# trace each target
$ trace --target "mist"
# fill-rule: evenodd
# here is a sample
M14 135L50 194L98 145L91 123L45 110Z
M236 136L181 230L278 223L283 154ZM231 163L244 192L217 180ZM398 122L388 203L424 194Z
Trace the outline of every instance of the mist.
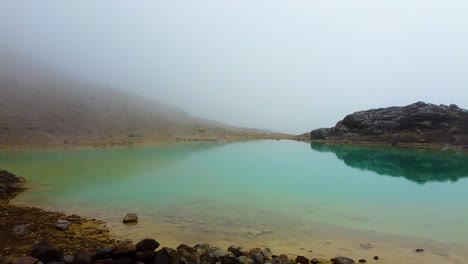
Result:
M41 1L3 0L0 4L0 51L16 53L67 73L80 80L127 91L179 107L192 115L215 120L232 125L299 134L317 127L330 127L345 115L358 110L424 101L439 104L457 104L461 107L468 108L468 1L399 0L359 1L121 1L114 0L88 1Z

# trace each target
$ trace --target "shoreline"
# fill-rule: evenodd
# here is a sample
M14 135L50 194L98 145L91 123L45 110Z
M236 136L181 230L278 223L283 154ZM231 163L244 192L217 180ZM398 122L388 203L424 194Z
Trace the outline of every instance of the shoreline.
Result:
M99 141L101 140L94 141L92 140L88 141L84 140L76 144L55 143L45 144L0 144L0 151L11 150L11 151L20 150L43 150L66 149L95 148L131 147L138 146L167 144L185 142L207 142L224 143L239 142L261 140L297 140L297 136L287 134L275 133L273 134L231 135L223 136L188 136L172 137L150 138L133 139L110 141Z

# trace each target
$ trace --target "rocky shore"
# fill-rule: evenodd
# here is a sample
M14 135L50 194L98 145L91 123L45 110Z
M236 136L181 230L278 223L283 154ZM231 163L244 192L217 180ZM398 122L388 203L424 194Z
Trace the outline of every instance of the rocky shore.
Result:
M303 264L316 263L353 264L354 260L342 256L328 259L319 259L311 257L301 256L290 257L284 254L274 255L269 248L257 248L246 250L238 246L230 246L227 250L205 244L199 244L192 246L181 244L175 249L164 247L158 250L160 243L153 239L145 239L136 244L129 240L117 241L111 237L110 232L104 222L93 219L85 219L76 215L68 216L59 212L49 212L36 208L11 205L9 201L21 190L24 179L6 171L0 170L0 185L2 192L2 196L0 200L0 264L135 264L277 264L289 264L298 263ZM138 217L129 213L124 219L124 223L133 223L137 221ZM368 260L362 259L358 261L364 264ZM374 256L374 261L379 260L378 256Z
M439 105L429 104L422 102L418 102L402 107L393 107L374 109L356 112L347 116L333 127L329 128L319 128L298 137L298 139L309 141L328 141L338 143L381 144L396 146L407 146L430 147L463 150L468 151L468 110L463 109L455 105Z

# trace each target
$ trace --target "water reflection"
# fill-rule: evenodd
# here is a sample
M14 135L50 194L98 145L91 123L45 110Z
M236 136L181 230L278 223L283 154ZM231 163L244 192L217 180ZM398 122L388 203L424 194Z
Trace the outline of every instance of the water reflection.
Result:
M449 152L409 149L367 146L357 146L311 143L311 148L316 151L321 152L330 152L334 153L338 159L343 160L346 165L351 167L375 172L381 175L386 175L394 177L403 177L411 181L422 184L428 182L443 182L450 181L455 182L462 178L468 177L468 154L464 153Z

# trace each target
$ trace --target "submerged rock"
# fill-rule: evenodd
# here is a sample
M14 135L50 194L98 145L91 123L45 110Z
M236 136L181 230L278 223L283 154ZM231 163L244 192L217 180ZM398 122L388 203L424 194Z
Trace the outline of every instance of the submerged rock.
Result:
M333 264L355 264L355 261L349 258L345 257L338 257L334 259Z
M128 224L132 223L136 223L138 222L138 218L137 214L131 213L129 213L124 217L123 222L124 223Z

